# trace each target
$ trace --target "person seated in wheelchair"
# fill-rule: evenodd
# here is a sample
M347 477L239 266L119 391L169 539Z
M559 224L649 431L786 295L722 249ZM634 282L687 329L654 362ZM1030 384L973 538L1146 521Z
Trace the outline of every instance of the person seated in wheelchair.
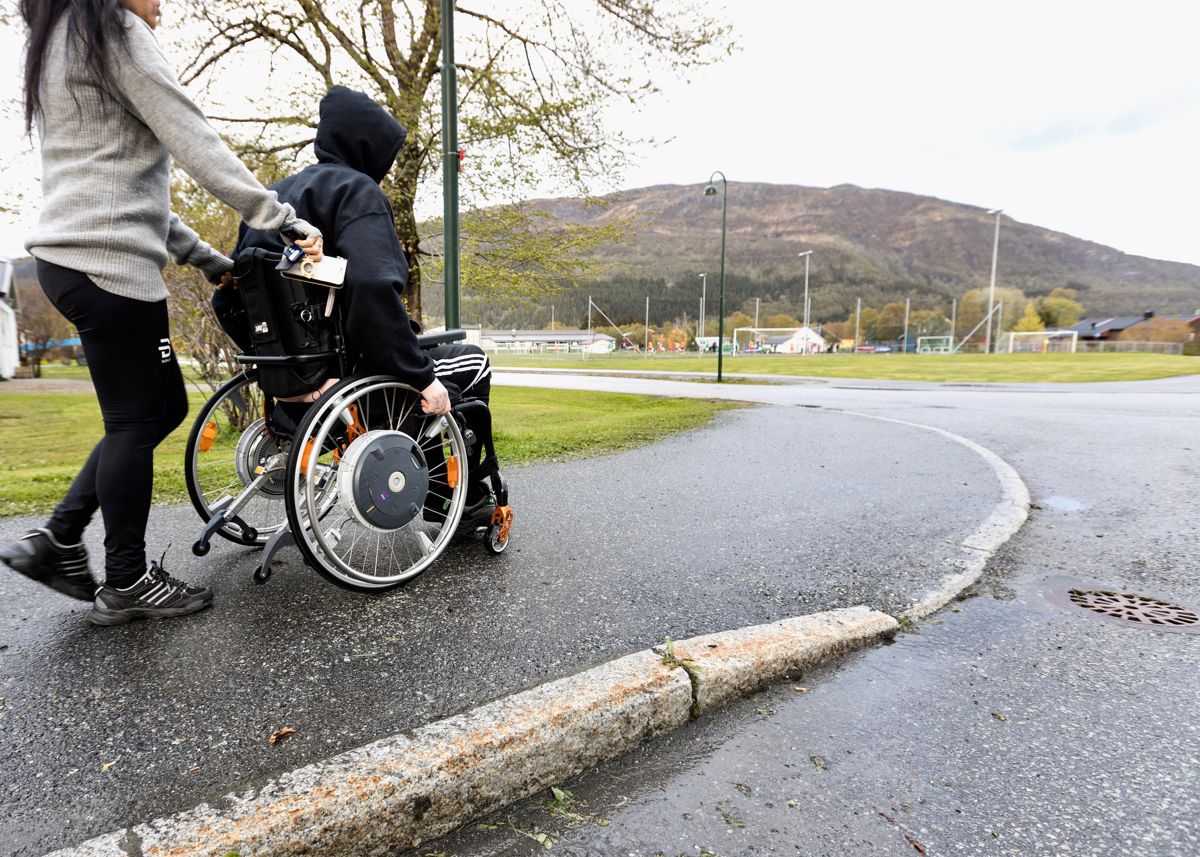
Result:
M368 95L335 85L321 101L314 149L319 161L271 186L281 200L294 206L298 215L322 231L324 254L347 259L344 285L334 296L343 322L349 367L356 375L375 374L391 375L421 392L421 409L428 414L448 414L453 400L474 399L489 404L491 368L485 353L478 346L453 343L422 349L401 296L408 281L408 264L395 230L391 206L380 186L405 141L408 131ZM254 348L237 288L220 287L213 297L214 310L227 332L247 353ZM486 480L478 475L468 483L465 509L457 532L472 532L489 522L496 503ZM298 424L308 406L339 379L326 376L310 392L280 398L275 417L283 424ZM255 248L279 254L285 247L277 235L241 224L234 258L240 261ZM479 437L468 463L468 473L478 474L483 439ZM490 431L490 426L471 427L477 432ZM438 513L427 508L426 515Z

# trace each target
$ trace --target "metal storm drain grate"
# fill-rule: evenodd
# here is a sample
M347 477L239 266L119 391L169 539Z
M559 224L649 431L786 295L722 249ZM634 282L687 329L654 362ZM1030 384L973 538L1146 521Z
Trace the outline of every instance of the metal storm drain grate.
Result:
M1053 600L1065 606L1069 605L1098 614L1105 618L1136 626L1154 629L1200 633L1200 611L1152 597L1130 593L1096 589L1070 588Z

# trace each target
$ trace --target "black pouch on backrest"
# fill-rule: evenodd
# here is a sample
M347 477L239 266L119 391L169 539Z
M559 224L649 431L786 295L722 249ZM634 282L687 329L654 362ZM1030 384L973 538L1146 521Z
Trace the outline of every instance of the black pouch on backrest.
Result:
M245 305L239 289L232 284L214 290L211 303L217 320L222 329L237 345L241 354L253 354L253 342L251 338Z
M237 257L233 271L244 306L252 353L258 356L286 356L332 352L335 347L335 320L323 315L328 291L324 287L287 279L273 269L281 256L259 248L248 248ZM266 393L277 398L303 395L317 389L323 381L338 372L336 356L322 360L294 365L258 365L259 384Z

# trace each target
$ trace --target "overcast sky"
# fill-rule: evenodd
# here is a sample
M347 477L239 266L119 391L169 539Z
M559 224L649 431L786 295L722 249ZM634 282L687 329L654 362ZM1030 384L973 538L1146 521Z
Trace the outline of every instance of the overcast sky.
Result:
M1185 2L1024 2L840 0L832 3L770 2L710 3L733 24L741 49L732 57L683 81L662 80L663 93L637 111L613 110L613 119L632 133L660 138L661 146L641 152L620 186L704 182L714 168L737 180L828 186L844 183L907 191L1004 210L1020 220L1113 246L1130 253L1200 264L1200 65L1195 44L1200 15L1196 4ZM0 124L0 200L23 188L37 204L33 159L14 155L20 147L20 126L11 110ZM19 253L28 219L0 220L0 253ZM21 40L18 28L0 28L0 51L15 68ZM5 101L16 100L19 77L5 74ZM163 0L166 15L177 0Z

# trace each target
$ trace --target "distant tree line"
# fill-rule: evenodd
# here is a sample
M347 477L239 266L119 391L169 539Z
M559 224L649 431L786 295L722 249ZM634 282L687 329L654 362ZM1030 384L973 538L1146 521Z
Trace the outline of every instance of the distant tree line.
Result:
M464 323L495 329L547 329L552 323L557 327L584 328L588 325L588 298L623 331L645 323L647 297L651 328L688 330L694 336L700 308L701 280L697 274L679 278L615 276L544 295L538 299L496 300L494 296L473 296L469 285L464 285L462 316ZM910 301L909 325L912 336L949 334L954 290L952 285L898 281L888 284L834 278L829 272L809 277L810 325L820 325L846 338L853 337L856 303L861 298L860 340L893 342L904 334L905 297ZM726 331L755 325L766 328L799 327L804 319L804 277L759 278L727 273L725 280ZM1083 307L1074 289L1058 288L1041 297L1029 297L1021 289L997 287L996 302L1003 302L1002 330L1013 330L1022 321L1029 304L1044 327L1068 327L1082 317ZM961 338L979 324L987 311L987 289L971 289L958 300L956 332ZM717 334L719 277L710 273L707 279L705 335ZM597 310L592 312L593 327L608 326L608 322ZM440 288L426 294L427 306L441 300Z

